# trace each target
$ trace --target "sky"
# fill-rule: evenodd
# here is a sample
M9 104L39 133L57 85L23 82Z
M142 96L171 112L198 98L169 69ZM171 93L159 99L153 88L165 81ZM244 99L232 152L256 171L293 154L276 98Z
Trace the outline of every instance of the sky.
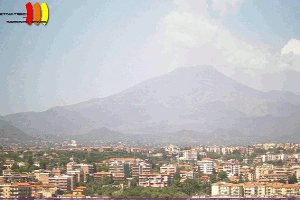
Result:
M300 1L292 0L168 0L161 1L155 0L107 0L57 1L46 2L49 9L49 20L46 26L6 23L7 20L22 20L21 16L0 16L0 116L4 116L9 114L28 111L41 112L53 107L74 104L96 98L106 97L124 90L147 79L170 72L180 67L186 67L198 65L211 65L221 72L228 76L235 76L239 72L253 77L253 87L258 88L259 79L254 79L265 74L275 73L288 69L299 71L300 61ZM25 13L27 0L9 1L0 0L0 13L18 12Z

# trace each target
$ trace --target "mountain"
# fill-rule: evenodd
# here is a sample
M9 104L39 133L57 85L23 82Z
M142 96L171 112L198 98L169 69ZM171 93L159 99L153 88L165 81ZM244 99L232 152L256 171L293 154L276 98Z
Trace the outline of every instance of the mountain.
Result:
M262 136L267 133L269 141L274 138L296 134L298 130L300 105L300 96L287 92L276 91L264 92L246 86L224 75L211 66L197 66L180 68L164 75L147 80L117 94L104 98L99 98L69 106L55 107L43 112L20 113L8 115L3 118L25 132L32 134L45 134L68 135L92 133L90 131L105 127L110 130L125 134L144 134L144 140L154 138L148 135L171 135L181 131L190 132L189 137L195 133L201 138L211 142L224 137L228 140L240 138L242 142L245 136L251 139L251 135Z
M23 143L23 142L35 140L35 138L31 136L28 135L22 131L12 125L8 124L4 125L3 125L0 130L0 139L1 143L6 141L7 142L14 142Z
M4 120L2 116L0 116L0 129L3 125L8 124L7 121Z

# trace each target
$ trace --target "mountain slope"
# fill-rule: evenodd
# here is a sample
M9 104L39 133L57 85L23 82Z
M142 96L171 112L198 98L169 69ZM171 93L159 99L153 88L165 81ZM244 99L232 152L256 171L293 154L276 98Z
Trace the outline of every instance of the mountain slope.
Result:
M31 136L28 135L22 131L12 125L8 124L4 125L3 125L0 130L0 136L1 140L4 140L12 142L13 141L21 142L34 140L35 138Z
M289 116L295 116L293 123L297 123L300 107L300 96L287 92L276 91L264 92L246 86L222 74L210 66L198 66L181 68L167 74L147 80L124 91L108 97L95 99L70 106L56 107L40 113L21 113L5 116L4 119L10 121L17 127L26 133L57 134L83 134L95 129L103 127L123 133L156 134L175 133L182 130L208 134L220 130L233 131L248 135L261 131L261 135L267 132L270 137L276 132L275 126L284 127ZM291 129L283 128L280 134L290 135L294 133ZM264 124L265 128L261 129L258 123Z

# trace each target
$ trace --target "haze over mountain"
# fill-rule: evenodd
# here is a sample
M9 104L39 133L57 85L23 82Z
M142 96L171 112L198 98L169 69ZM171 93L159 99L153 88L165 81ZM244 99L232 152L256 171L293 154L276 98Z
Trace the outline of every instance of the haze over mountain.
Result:
M25 141L27 141L34 140L35 138L28 135L12 125L8 124L4 125L0 128L0 141L1 143L8 142L16 142L21 143Z
M300 72L294 70L288 69L286 69L281 71L270 73L264 73L259 70L256 71L256 74L261 74L258 76L254 75L247 73L246 74L243 70L239 70L234 74L230 77L249 86L255 87L257 89L264 91L268 91L275 90L291 92L295 94L300 95Z
M299 141L299 126L300 96L287 92L276 91L264 92L246 86L224 75L211 66L197 66L195 67L183 67L161 76L144 81L120 93L104 98L98 98L73 105L52 108L44 112L31 112L12 114L3 117L6 121L10 121L16 127L29 134L66 134L70 135L87 133L93 130L104 127L117 132L129 134L146 134L171 135L183 131L192 133L191 137L195 139L195 131L199 136L198 140L238 143L255 141L259 141L263 138L267 140L275 140L279 138L288 140L292 138Z

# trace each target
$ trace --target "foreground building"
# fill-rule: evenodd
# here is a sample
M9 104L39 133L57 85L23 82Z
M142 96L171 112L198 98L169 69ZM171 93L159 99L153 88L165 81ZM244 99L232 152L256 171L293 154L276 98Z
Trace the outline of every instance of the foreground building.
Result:
M0 186L1 190L1 197L4 198L26 198L31 197L31 191L32 193L31 186L29 183L13 183L10 185L2 185Z
M212 197L234 197L257 198L257 197L264 198L299 198L300 196L300 185L298 184L285 184L276 182L272 183L263 184L254 182L255 183L246 182L248 183L242 184L236 184L221 182L217 182L219 183L214 183L212 186Z

